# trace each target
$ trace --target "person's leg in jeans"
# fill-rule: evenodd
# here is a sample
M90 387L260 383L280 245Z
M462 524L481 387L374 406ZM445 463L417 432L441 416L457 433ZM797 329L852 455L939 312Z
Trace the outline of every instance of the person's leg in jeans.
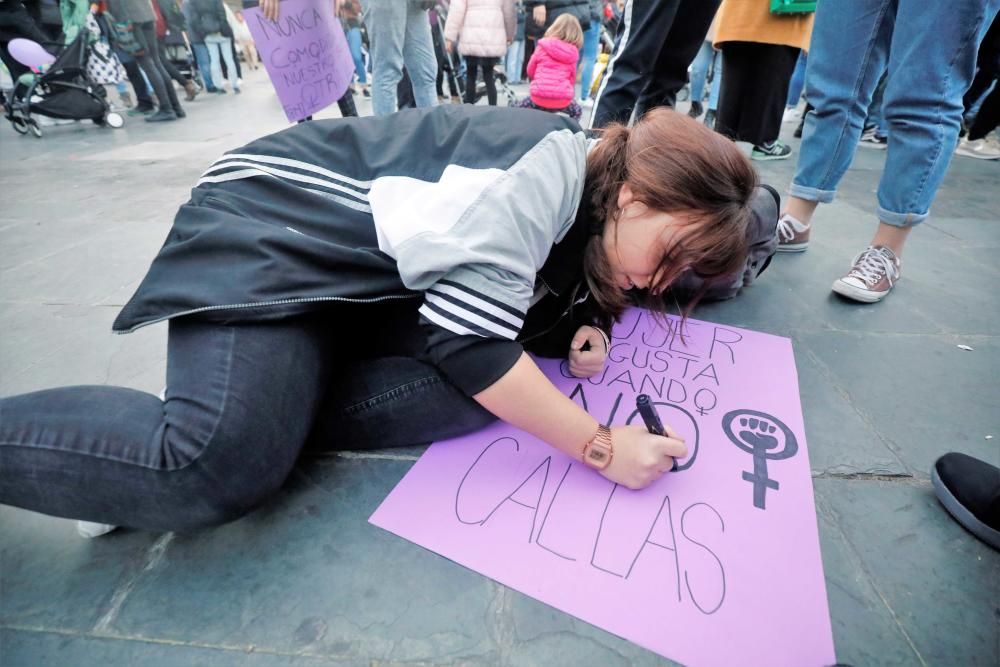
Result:
M328 383L334 379L335 346L330 344L328 322L297 317L279 322L229 326L180 320L169 323L166 400L131 389L102 386L67 387L0 399L0 503L63 517L152 530L189 530L226 522L243 515L275 493L289 474L308 436Z
M134 24L134 36L142 51L136 57L139 65L153 89L157 99L162 118L169 119L171 115L175 115L175 108L174 103L176 96L169 81L161 71L157 64L157 48L154 22L149 22L142 24ZM151 33L152 39L148 38Z
M599 21L591 20L590 26L584 34L584 42L581 50L580 61L582 66L579 97L580 100L586 100L590 98L589 92L591 83L593 78L593 72L598 52L601 25ZM508 80L510 80L509 72L508 74Z
M803 91L805 80L805 74L807 65L808 55L806 51L801 51L797 61L789 83L789 88L785 108L793 108L797 107Z
M521 73L523 65L525 39L513 41L509 47L506 55L505 64L505 71L509 83L516 84L521 83Z
M216 92L216 88L212 74L212 61L210 56L208 47L203 43L192 43L192 45L198 69L201 74L206 91L212 93Z
M885 89L887 82L887 77L884 73L881 79L873 92L866 114L866 119L863 128L863 139L870 132L874 137L883 138L887 138L887 129L882 112L883 99Z
M883 257L877 283L867 280L871 300L882 299L898 276L899 257L911 228L925 219L956 146L962 111L962 98L973 77L979 40L1000 6L1000 0L962 0L944 5L926 5L914 0L867 0L861 8L842 3L819 3L807 78L807 98L817 109L807 117L798 169L790 190L788 213L807 225L818 203L831 201L840 180L849 165L871 94L888 63L888 80L883 101L883 114L889 129L888 155L877 193L879 226L869 248ZM870 252L861 253L851 273L837 283L850 279Z
M211 78L218 93L225 93L224 80L221 65L222 56L220 51L221 45L213 36L205 36L205 46L208 52L210 63Z
M715 51L710 41L703 41L701 48L692 63L690 69L691 107L689 116L696 118L703 112L703 104L705 84L710 67L715 55Z
M232 39L221 35L219 38L218 47L225 62L230 83L235 93L240 93L239 81L240 73L239 66L236 61Z
M479 69L480 58L475 56L465 56L466 68L466 85L465 90L464 103L469 104L475 104L476 100L476 87L477 73Z
M407 7L409 3L396 0L363 0L370 43L370 53L372 64L372 102L373 114L377 116L389 115L397 110L397 87L402 77L403 59L403 45L406 33Z
M435 87L437 67L437 58L434 52L427 10L421 9L413 3L406 3L407 12L403 50L403 59L410 77L416 107L432 107L438 104Z
M367 85L366 72L363 59L362 50L362 38L360 28L354 27L349 29L346 33L347 40L354 64L358 82L363 86Z
M720 51L715 51L713 56L712 67L712 78L707 109L712 112L717 112L723 77L722 56Z

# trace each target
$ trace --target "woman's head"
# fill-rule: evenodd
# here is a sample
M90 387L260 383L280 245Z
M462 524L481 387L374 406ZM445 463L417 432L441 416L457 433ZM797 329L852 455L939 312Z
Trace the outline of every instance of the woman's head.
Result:
M638 287L655 297L667 290L686 269L697 273L709 283L730 276L743 268L747 251L747 230L752 214L751 206L758 176L746 156L731 141L686 116L662 107L649 112L631 129L616 124L604 130L600 141L588 157L587 182L596 216L605 221L603 234L589 242L585 263L589 287L603 310L616 317L627 304L626 290ZM645 306L662 308L662 299L653 298Z
M575 45L578 49L583 47L583 31L578 19L570 13L564 13L557 17L546 31L543 37L550 38L554 38Z

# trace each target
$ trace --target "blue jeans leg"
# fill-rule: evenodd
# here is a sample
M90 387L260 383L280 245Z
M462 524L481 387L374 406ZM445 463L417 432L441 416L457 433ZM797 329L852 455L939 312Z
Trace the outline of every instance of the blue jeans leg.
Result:
M811 201L829 202L853 157L873 92L883 72L888 68L888 81L883 102L883 115L889 131L888 155L878 191L878 216L882 222L902 226L914 225L925 219L956 145L962 107L961 98L974 72L978 40L1000 5L1000 0L960 0L945 4L926 4L916 0L846 0L819 4L807 68L806 96L817 109L806 117L799 160L789 194Z
M432 107L438 104L436 90L437 58L433 48L433 43L428 16L428 12L411 3L407 3L405 38L403 46L403 58L411 79L416 107Z
M360 28L355 27L349 29L346 33L347 40L354 64L357 77L360 84L364 85L367 81L365 68L362 53L362 40Z
M152 530L186 530L222 523L241 516L273 494L286 479L306 441L336 360L329 339L329 323L298 320L231 326L176 320L169 324L166 400L132 389L103 386L64 387L0 399L0 502L53 515Z
M722 60L721 51L715 51L713 56L712 79L711 87L709 95L708 110L717 110L721 88L723 68L722 67Z
M712 47L712 43L708 41L703 41L698 53L691 65L690 72L690 78L691 100L701 102L704 97L704 89L710 65L714 58L716 53Z
M192 45L199 72L201 73L203 82L207 91L211 92L215 90L215 85L211 73L211 60L209 54L208 49L204 43L193 43Z
M888 128L888 148L885 166L878 190L878 216L883 222L900 226L914 225L925 219L953 155L957 143L963 109L962 98L974 77L979 41L1000 8L1000 0L957 0L944 4L932 3L928 5L918 0L899 0L895 30L892 37L887 81L881 113Z
M404 62L404 45L407 33L408 15L410 3L397 0L363 0L370 43L370 53L372 64L372 102L373 114L377 116L389 115L397 111L397 86L402 77ZM425 20L428 30L428 42L430 40L429 22Z
M505 71L509 83L520 83L521 79L521 73L523 66L524 50L525 44L524 40L518 40L511 43L508 49L505 60Z
M805 75L807 64L807 51L801 51L790 81L788 97L786 103L786 107L792 108L797 106L803 90L805 79Z
M579 99L585 99L589 97L590 86L593 76L593 71L597 56L600 36L600 23L592 20L590 28L584 34L584 42L581 51L580 61L582 65Z

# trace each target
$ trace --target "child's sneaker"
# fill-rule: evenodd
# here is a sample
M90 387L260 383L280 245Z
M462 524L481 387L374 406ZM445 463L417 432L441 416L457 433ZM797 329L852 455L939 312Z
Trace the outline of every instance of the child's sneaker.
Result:
M996 144L985 138L971 141L964 137L959 143L954 154L963 156L986 160L995 160L1000 159L1000 145Z
M786 213L779 219L776 230L779 244L778 242L777 252L802 252L806 250L808 246L811 226L802 222Z
M115 530L118 526L107 524L82 521L77 521L77 531L80 536L89 539L104 535Z
M900 277L900 261L890 248L882 246L869 246L866 250L855 257L851 271L845 276L835 281L831 287L834 292L848 298L865 303L873 303L882 300L889 292Z
M786 159L790 157L792 151L791 147L778 140L754 146L751 152L751 159L761 161L765 161Z

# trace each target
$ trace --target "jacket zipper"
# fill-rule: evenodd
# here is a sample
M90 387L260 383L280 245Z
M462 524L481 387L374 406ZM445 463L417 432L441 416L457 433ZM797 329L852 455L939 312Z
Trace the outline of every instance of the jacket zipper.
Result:
M326 302L374 303L383 301L415 298L423 295L418 293L409 295L390 295L371 298L325 297L284 299L262 302L213 306L206 306L185 311L174 313L152 320L138 324L126 330L113 330L114 334L121 335L131 333L140 328L178 317L213 311L263 307L301 303Z

